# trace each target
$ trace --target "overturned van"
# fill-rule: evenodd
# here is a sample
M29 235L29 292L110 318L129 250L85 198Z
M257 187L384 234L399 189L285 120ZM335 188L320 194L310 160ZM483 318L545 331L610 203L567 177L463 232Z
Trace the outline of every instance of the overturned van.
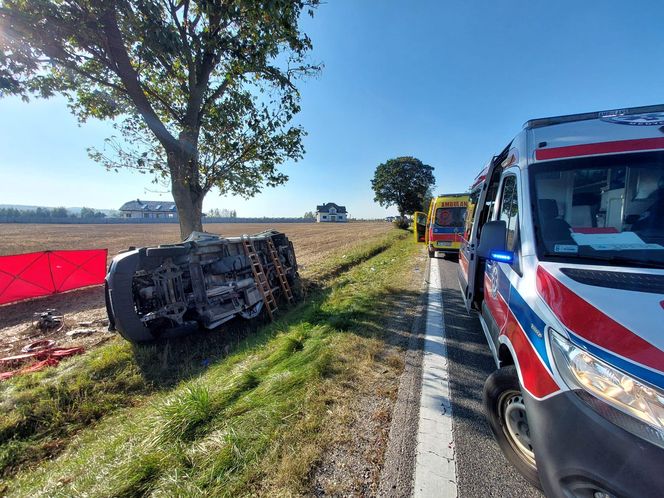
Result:
M182 243L129 250L120 254L113 259L106 278L106 304L110 327L116 330L127 340L139 343L186 334L201 329L214 329L238 316L247 319L256 318L264 309L270 317L277 308L277 299L294 302L294 288L299 280L294 249L286 235L275 230L270 230L249 236L223 238L213 234L195 232Z
M485 381L484 407L494 434L507 458L535 485L541 486L548 496L615 497L664 496L664 234L664 105L531 120L477 177L470 196L465 238L460 251L459 279L467 307L477 311L498 369Z

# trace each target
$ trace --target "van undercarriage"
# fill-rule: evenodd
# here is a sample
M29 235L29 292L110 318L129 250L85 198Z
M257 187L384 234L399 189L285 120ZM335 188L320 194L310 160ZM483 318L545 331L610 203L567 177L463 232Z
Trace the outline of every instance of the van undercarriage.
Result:
M250 319L259 315L267 300L276 303L274 299L296 284L298 277L296 260L293 246L284 233L272 230L249 236L225 238L205 233L194 233L186 240L179 244L129 250L115 257L110 266L106 281L106 302L110 326L116 329L126 339L133 342L141 342L188 333L200 328L214 329L237 316Z

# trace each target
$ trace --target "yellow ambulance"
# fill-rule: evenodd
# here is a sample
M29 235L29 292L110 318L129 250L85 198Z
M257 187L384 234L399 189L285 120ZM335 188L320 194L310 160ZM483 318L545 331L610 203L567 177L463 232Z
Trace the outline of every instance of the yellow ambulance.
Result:
M427 246L429 257L434 257L436 252L458 254L464 232L465 219L469 198L468 192L457 194L443 194L432 199L427 216L427 227L425 239Z

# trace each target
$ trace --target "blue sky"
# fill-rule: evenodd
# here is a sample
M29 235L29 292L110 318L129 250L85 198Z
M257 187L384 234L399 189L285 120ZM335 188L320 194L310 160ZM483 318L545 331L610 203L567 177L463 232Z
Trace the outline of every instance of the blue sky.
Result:
M308 130L305 160L281 168L291 179L285 186L267 190L250 200L208 194L203 208L235 208L240 216L299 216L323 202L333 201L347 206L352 217L377 217L397 211L375 205L369 183L376 165L392 157L410 154L435 167L436 193L464 191L489 157L500 150L529 118L664 102L664 2L654 1L408 1L327 0L312 20L305 18L303 25L315 44L311 59L326 64L321 76L302 83L302 111L296 120ZM100 146L111 131L107 123L91 122L79 127L61 99L23 103L17 99L0 99L0 204L66 205L114 209L133 198L170 200L170 194L159 195L147 177L134 172L109 173L87 157L86 147Z

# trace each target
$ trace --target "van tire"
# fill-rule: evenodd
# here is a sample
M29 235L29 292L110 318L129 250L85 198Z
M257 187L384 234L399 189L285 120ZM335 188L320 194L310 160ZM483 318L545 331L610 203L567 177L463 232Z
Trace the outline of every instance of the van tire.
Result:
M428 254L429 258L435 258L436 251L428 250Z
M541 490L541 484L538 476L537 467L531 445L522 393L515 366L511 365L495 371L488 377L484 385L483 396L484 407L486 416L495 438L508 461L524 476L529 483ZM527 429L520 434L519 429ZM521 424L525 421L525 426Z

